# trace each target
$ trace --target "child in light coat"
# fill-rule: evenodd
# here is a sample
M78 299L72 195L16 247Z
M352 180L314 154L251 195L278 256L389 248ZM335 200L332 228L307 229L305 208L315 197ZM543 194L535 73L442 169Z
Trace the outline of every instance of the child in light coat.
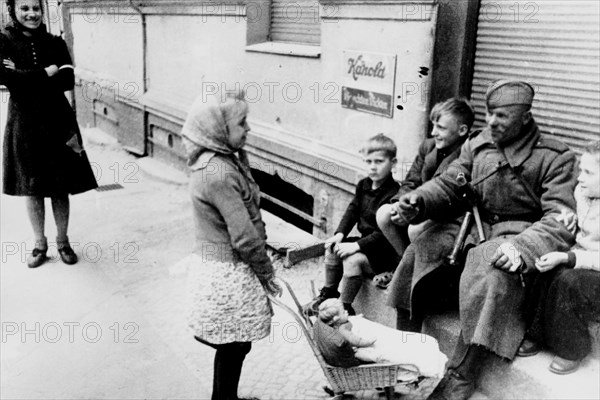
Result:
M543 296L543 304L539 307L534 324L529 333L537 342L524 343L525 355L534 355L541 343L545 344L556 354L549 367L550 371L559 374L567 374L575 371L583 360L591 351L591 339L588 329L588 323L600 318L600 141L595 141L587 147L581 157L578 184L574 193L577 204L577 218L557 217L569 227L577 227L576 244L569 252L550 252L537 259L535 266L543 275L548 274L547 292Z

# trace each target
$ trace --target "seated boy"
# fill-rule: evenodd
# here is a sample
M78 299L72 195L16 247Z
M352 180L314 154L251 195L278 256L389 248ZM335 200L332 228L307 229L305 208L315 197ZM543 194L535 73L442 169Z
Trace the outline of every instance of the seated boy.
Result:
M430 119L433 125L432 137L423 142L406 178L401 184L398 195L392 198L392 204L382 206L377 213L377 221L382 231L397 251L402 255L402 259L394 274L389 290L388 305L397 309L397 329L418 332L421 328L422 318L427 314L455 307L458 295L458 281L461 272L461 268L438 268L445 264L445 258L450 254L460 227L460 220L456 219L458 215L444 215L434 220L428 220L416 226L410 225L399 219L397 200L403 195L412 191L428 181L445 173L451 162L458 158L462 144L465 142L474 120L474 113L469 103L465 99L451 98L434 106L430 114ZM404 238L408 235L411 245Z
M570 252L552 252L541 256L534 265L541 273L536 282L534 290L537 296L536 316L526 339L519 350L519 356L535 355L539 350L539 344L545 344L556 354L549 367L550 371L559 374L567 374L576 370L584 358L591 352L592 344L588 329L588 322L600 321L600 141L595 141L587 147L581 157L578 184L574 192L577 205L577 226L576 243ZM568 228L575 227L575 218L569 219L561 215L556 218L566 224Z
M384 363L403 364L407 370L413 371L402 375L399 379L406 380L414 379L419 376L436 377L442 377L447 358L439 349L437 341L432 337L422 334L402 332L365 319L359 316L349 316L339 299L326 299L319 307L318 317L314 327L314 335L315 341L325 360L329 365L346 368L355 366L365 363Z
M369 138L361 150L365 162L367 177L358 182L354 196L333 236L325 241L325 284L316 298L305 306L305 312L314 316L320 304L326 299L339 297L350 314L355 314L351 304L361 288L364 275L372 275L393 270L398 263L399 257L377 226L375 214L380 205L387 203L397 193L399 186L392 176L392 170L396 163L396 146L392 140L382 133ZM347 237L355 224L362 237ZM343 280L341 298L338 288Z
M397 202L401 196L411 191L444 172L451 162L458 158L461 146L465 141L474 121L474 112L467 100L458 98L450 98L435 105L430 112L430 120L433 124L432 137L423 141L407 175L401 183L398 193L392 197L390 204L383 205L377 212L377 222L383 233L401 257L409 243L413 239L432 222L430 220L416 226L407 226L403 221L399 220Z

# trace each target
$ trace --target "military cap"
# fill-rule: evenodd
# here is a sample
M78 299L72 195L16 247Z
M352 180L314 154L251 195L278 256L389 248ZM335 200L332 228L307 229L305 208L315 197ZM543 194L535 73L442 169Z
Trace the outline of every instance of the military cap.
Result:
M491 109L499 107L502 107L514 105L524 105L531 106L534 95L534 88L529 84L522 81L499 80L492 83L487 89L485 97L487 107Z

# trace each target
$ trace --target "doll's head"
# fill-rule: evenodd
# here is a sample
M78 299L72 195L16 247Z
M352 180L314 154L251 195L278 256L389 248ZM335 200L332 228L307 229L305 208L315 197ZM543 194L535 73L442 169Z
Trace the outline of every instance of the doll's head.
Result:
M348 312L344 308L343 303L338 299L327 299L320 304L318 316L320 320L329 325L332 326L340 325L348 321Z
M43 11L42 0L6 0L6 2L9 14L12 20L22 28L28 31L33 31L38 29L42 23Z

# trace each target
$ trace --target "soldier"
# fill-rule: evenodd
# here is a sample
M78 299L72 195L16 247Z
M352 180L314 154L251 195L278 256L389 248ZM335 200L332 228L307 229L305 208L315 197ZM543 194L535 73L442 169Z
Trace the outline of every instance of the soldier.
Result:
M459 300L461 333L444 377L428 398L435 400L451 400L468 399L473 392L484 361L492 356L513 360L525 333L524 301L532 276L536 273L535 259L551 251L567 251L574 242L574 236L556 217L562 212L575 210L573 190L576 183L575 168L576 156L564 144L541 134L530 110L534 94L533 88L523 81L495 81L486 92L486 129L468 139L462 147L460 157L451 164L448 172L399 199L401 214L413 224L428 218L433 218L461 205L461 184L455 179L461 172L471 184L478 197L487 242L478 245L469 251L459 285Z

